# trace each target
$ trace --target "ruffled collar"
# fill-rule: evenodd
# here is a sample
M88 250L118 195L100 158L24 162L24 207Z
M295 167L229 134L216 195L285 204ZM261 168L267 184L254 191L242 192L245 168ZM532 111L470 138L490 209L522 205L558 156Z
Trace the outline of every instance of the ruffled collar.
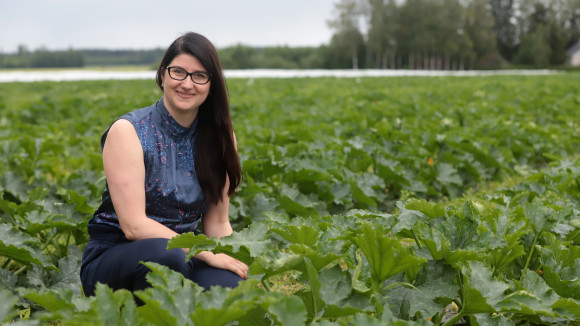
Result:
M162 97L156 104L156 111L160 120L162 128L171 135L180 138L193 135L194 132L197 126L198 121L197 116L193 123L190 127L185 127L179 124L170 113L165 106Z

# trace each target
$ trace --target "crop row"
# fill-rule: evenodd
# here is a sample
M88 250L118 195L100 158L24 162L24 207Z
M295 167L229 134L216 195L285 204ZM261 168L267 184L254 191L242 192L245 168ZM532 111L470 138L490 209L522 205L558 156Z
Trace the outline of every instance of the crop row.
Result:
M82 298L61 277L61 287L49 289L19 288L18 295L47 310L36 317L42 320L63 320L70 325L133 324L226 325L234 321L251 325L356 325L445 323L450 326L462 319L468 319L472 325L506 325L515 323L560 324L580 319L580 160L554 165L525 179L511 188L500 189L474 200L465 201L461 207L446 206L417 199L397 203L401 212L392 215L364 210L350 210L338 216L295 218L268 212L264 220L220 240L186 234L172 239L168 247L191 248L190 255L200 250L228 253L251 265L249 280L236 289L228 291L218 287L204 293L200 287L162 266L148 265L154 272L149 275L152 288L134 293L145 303L137 308L131 294L124 290L113 292L105 286L98 287L96 297ZM288 296L270 288L279 275L287 275L301 286ZM17 297L4 290L11 304L17 303ZM457 312L450 317L445 307L457 307ZM66 261L60 260L59 268L67 267Z
M223 250L252 264L252 281L232 292L217 289L202 294L194 284L183 286L179 276L162 270L155 274L154 288L138 295L147 305L134 308L130 294L102 288L96 298L82 298L78 277L81 250L87 241L86 224L99 201L104 182L99 145L100 135L117 116L157 100L160 95L150 81L99 81L95 82L0 84L0 290L7 300L0 304L0 321L12 318L18 308L33 307L35 321L62 319L70 323L108 323L113 318L161 324L186 321L212 325L203 318L258 318L257 324L267 323L264 316L279 324L323 323L370 324L378 317L386 320L445 321L443 309L453 301L458 308L455 318L469 318L472 324L526 320L540 324L579 319L577 290L579 274L578 175L579 121L575 118L578 105L578 74L536 77L308 79L228 81L232 112L245 178L229 209L238 234L224 241L184 237L181 246ZM514 177L525 181L464 203L460 208L435 204ZM299 290L287 298L274 289L278 279L294 278ZM169 298L189 297L194 301L180 302ZM496 320L483 313L500 313ZM235 315L227 315L225 307L230 307ZM245 305L231 307L236 299ZM102 309L102 302L114 302Z

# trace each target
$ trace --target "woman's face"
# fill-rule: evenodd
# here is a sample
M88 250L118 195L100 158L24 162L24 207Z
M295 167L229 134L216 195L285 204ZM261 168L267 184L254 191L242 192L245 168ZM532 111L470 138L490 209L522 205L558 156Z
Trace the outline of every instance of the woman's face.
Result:
M200 106L206 99L209 93L211 81L203 85L197 84L192 81L192 76L188 75L184 80L176 80L171 77L169 73L169 69L165 69L162 80L164 92L164 103L170 113L174 116L182 116L190 114L196 116ZM172 67L172 75L177 77L177 72L184 73L182 72L194 73L192 72L207 73L205 68L195 56L183 53L176 56L167 67Z

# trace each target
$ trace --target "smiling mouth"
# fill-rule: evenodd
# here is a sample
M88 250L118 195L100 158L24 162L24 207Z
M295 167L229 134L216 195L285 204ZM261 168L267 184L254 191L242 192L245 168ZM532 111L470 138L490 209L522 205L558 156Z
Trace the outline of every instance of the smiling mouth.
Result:
M177 92L177 93L180 97L188 99L193 97L194 95L195 94L190 94L179 92Z

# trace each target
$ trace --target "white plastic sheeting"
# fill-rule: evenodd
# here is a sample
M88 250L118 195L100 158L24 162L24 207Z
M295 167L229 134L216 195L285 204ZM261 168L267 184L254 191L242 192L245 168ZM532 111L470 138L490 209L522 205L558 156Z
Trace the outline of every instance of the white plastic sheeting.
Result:
M380 70L376 69L346 70L289 70L267 69L253 69L249 70L224 70L225 78L284 78L317 77L355 78L366 77L390 77L413 76L429 76L433 77L446 76L486 76L509 75L546 75L559 73L553 70L487 70L483 71L471 70L454 71L436 70ZM106 71L83 69L81 70L58 70L34 71L30 70L22 71L0 71L0 82L24 82L47 81L104 80L155 79L155 71Z

